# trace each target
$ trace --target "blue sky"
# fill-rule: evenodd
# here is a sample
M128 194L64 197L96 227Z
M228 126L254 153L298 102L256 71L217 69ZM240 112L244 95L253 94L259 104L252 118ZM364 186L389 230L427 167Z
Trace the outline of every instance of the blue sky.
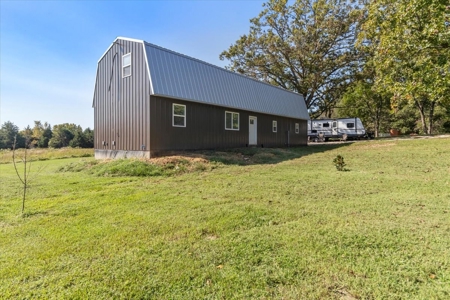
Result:
M221 1L85 1L40 1L0 0L0 124L10 121L22 129L38 120L54 125L64 123L74 123L83 127L93 128L93 118L92 99L95 82L96 69L98 60L114 40L118 36L140 39L196 58L223 67L228 62L219 60L220 53L249 31L251 18L256 17L263 9L261 0Z

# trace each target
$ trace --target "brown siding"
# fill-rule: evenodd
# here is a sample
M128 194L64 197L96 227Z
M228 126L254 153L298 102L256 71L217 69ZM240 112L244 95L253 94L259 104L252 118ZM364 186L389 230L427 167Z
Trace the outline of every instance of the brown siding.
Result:
M96 84L94 95L94 118L95 138L94 145L95 149L137 151L142 150L140 145L145 145L148 152L150 148L150 106L149 102L150 92L150 87L144 53L142 44L129 41L118 40L109 50L101 60L98 65ZM132 52L132 71L131 76L122 79L122 55ZM107 145L103 146L101 141L105 141ZM114 147L113 141L117 142Z
M151 152L156 153L168 150L203 149L208 149L238 147L245 147L249 141L249 128L248 124L249 116L257 116L257 140L258 146L271 147L283 147L287 146L289 133L289 143L291 146L307 144L307 121L303 120L281 117L258 113L209 105L186 101L153 96L151 96L150 104L151 118ZM172 127L172 104L174 103L186 105L186 127ZM239 112L240 121L240 127L239 131L225 130L225 111ZM272 133L272 121L277 120L278 129L276 133ZM295 134L295 123L300 123L300 130L299 134Z

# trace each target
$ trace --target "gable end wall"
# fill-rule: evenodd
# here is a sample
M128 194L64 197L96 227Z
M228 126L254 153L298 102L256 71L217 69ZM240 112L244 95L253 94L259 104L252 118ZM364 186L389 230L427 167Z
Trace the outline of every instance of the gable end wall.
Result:
M96 154L104 152L111 156L118 150L127 152L142 151L142 145L146 145L144 151L149 153L150 145L150 87L145 57L142 43L122 40L117 40L98 63L97 81L94 93L94 115L95 137L94 146ZM131 76L122 78L122 55L132 52L132 71Z

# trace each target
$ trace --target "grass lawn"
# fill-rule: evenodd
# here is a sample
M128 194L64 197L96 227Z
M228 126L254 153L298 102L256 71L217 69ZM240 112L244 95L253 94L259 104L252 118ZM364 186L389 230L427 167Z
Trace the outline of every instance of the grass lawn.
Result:
M11 163L0 164L0 299L338 299L450 299L450 137L437 139L371 141L346 144L329 144L287 149L242 149L220 152L195 152L196 159L160 159L157 163L162 167L143 176L129 176L119 168L140 169L135 160L99 164L91 157L40 160L32 163L32 171L44 167L32 183L26 204L26 214L21 217L21 188ZM348 171L338 172L332 162L338 154L344 157Z

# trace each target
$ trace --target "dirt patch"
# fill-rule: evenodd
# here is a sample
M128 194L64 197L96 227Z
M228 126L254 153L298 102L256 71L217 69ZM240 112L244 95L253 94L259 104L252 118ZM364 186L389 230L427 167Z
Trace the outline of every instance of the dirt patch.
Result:
M153 164L162 165L172 164L177 163L181 161L185 161L191 163L206 163L210 162L205 158L200 156L193 156L186 154L181 154L183 155L178 155L152 158L144 160L146 161Z

